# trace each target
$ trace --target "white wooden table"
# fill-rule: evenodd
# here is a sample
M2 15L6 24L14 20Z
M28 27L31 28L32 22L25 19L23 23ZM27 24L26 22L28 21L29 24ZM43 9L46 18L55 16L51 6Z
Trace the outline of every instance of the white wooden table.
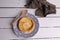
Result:
M27 9L30 14L31 12L34 16L35 9L32 9L22 8L22 6L23 8L26 2L26 0L0 0L0 40L9 40L16 39L20 39L20 38L16 36L13 32L11 24L12 21L22 10ZM46 16L48 17L42 17L44 18L40 17L42 18L37 17L39 21L40 27L39 25L39 30L37 34L35 36L31 37L31 40L33 39L34 40L60 40L60 0L48 0L50 3L55 4L57 8L56 7L56 11L57 9L56 14L51 14Z

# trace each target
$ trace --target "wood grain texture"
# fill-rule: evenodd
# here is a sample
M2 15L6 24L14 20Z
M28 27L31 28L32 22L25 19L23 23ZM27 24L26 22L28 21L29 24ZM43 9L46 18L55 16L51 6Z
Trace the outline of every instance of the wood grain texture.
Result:
M35 9L31 9L23 8L26 3L26 0L0 0L0 40L11 40L15 39L20 40L21 38L22 37L17 37L13 32L11 24L12 20L19 14L20 14L21 11L27 9L28 11L28 13L30 13L34 15L35 15L34 12L35 14ZM56 5L57 8L56 11L57 9L56 14L51 14L46 16L48 17L37 17L39 21L40 26L38 27L40 27L38 33L34 36L30 38L32 39L26 39L29 40L60 40L60 3L59 5L60 1L60 0L46 0L49 1L51 3ZM24 40L25 40L25 39L24 38Z
M28 13L30 13L34 14L35 10L36 9L32 9L22 8L0 8L0 17L15 17L20 14L22 10L28 10Z
M24 7L25 3L26 5L26 0L0 0L0 7ZM58 0L48 0L50 3L54 4L58 7L60 7L60 3L59 5L60 1L60 0L56 1Z
M60 1L60 0L46 0L49 2L55 5L57 6L55 7L60 7L60 3L59 5Z
M38 18L39 23L39 27L42 28L60 28L60 18ZM12 28L11 24L13 19L15 18L0 18L0 29L3 28Z
M37 9L33 9L21 8L0 8L0 17L15 17L19 14L20 14L22 10L28 10L28 13L30 13L34 15L35 15L35 10ZM48 17L60 17L60 9L56 9L56 14L50 14L46 16Z
M26 2L25 1L27 0L0 0L0 7L24 7L24 6Z
M55 39L56 37L56 39L60 37L60 28L40 28L38 32L36 33L38 34L34 34L36 35L30 38L34 38L37 39L35 38L40 39ZM12 29L0 29L0 40L4 40L17 39L21 39L21 37L17 37L13 32Z

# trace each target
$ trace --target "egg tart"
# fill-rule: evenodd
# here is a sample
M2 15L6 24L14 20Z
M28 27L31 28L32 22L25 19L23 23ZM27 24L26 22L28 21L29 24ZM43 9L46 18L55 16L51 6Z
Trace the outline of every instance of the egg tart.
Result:
M30 33L34 30L35 26L34 20L32 18L28 17L24 17L20 19L19 18L18 25L19 30L20 30L25 33Z
M39 27L39 23L37 18L33 15L29 13L26 13L28 12L24 10L23 12L22 10L22 13L16 17L12 24L14 33L19 37L23 37L26 38L34 36L38 31Z

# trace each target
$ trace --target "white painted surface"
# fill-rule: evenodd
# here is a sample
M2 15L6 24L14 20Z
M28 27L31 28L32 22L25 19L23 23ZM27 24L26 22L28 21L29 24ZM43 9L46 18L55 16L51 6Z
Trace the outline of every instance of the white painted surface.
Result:
M0 7L24 7L24 6L26 2L26 0L0 0ZM51 3L54 4L58 7L60 7L60 0L56 1L58 0L47 0Z
M34 34L36 35L30 38L37 38L44 39L49 38L50 40L50 38L54 39L54 37L57 38L55 37L59 38L60 36L60 28L40 28L38 32L36 33L38 34ZM16 36L13 32L12 29L0 29L0 38L1 40L5 40L9 39L7 40L14 39L19 39L17 38L21 39L21 38Z
M0 0L0 7L24 7L24 6L26 2L25 0Z
M46 0L49 2L56 5L56 7L60 7L60 0Z
M19 13L20 15L21 11L27 9L28 11L28 13L30 13L34 15L35 15L35 10L37 9L33 9L21 8L0 8L0 17L16 17ZM46 16L48 17L60 17L60 9L56 9L56 14L50 14Z
M39 24L40 26L38 27L42 28L46 27L51 28L56 27L60 27L60 18L38 18ZM13 19L15 18L0 18L0 28L12 28L11 24Z
M21 11L27 9L28 11L28 13L30 13L34 14L35 10L36 9L32 9L22 8L0 8L0 17L16 17L17 15L21 13Z
M38 33L34 36L31 38L36 38L38 39L33 39L34 40L60 40L60 9L55 9L57 10L56 14L51 14L46 16L48 17L40 18L42 17L38 18L40 26L38 27L40 27ZM6 40L17 39L21 39L14 34L12 29L10 28L12 28L11 23L14 18L12 17L15 17L23 10L27 8L0 8L0 40ZM26 0L0 0L0 7L24 7ZM60 3L59 5L60 1L60 0L48 0L49 2L56 5L56 7L60 7ZM34 16L35 9L27 9L30 14L31 12ZM5 17L5 18L4 19L4 17ZM40 38L41 39L39 39L39 38ZM32 40L32 39L31 39L31 40Z

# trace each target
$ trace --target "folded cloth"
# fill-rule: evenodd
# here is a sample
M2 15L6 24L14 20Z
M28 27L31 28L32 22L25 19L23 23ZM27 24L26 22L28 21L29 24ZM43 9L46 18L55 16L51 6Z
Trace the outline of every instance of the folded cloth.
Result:
M36 16L45 17L49 14L56 14L56 6L52 4L45 0L28 0L25 6L27 8L37 9L36 8L38 9L35 11L35 14Z

